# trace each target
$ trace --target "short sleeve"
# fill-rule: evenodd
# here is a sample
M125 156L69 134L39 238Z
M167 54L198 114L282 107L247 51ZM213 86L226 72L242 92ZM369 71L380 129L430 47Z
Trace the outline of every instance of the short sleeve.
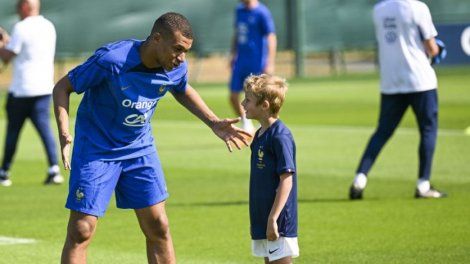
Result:
M261 13L261 21L262 31L264 35L267 35L271 33L275 33L275 26L273 18L271 13L267 8L262 12Z
M100 86L104 82L106 77L109 73L109 71L99 64L98 61L100 57L98 54L95 54L82 64L73 69L68 73L68 77L72 85L75 92L79 94L89 89L94 88Z
M292 173L296 172L295 161L295 147L294 142L291 136L287 134L281 134L273 138L273 143L274 153L276 157L277 161L276 173L280 175L287 172L292 172Z
M427 40L437 36L437 31L432 21L432 19L430 11L428 7L428 6L423 3L421 3L420 8L417 10L416 21L415 21L419 27L420 33L424 40Z
M22 49L23 41L21 32L20 28L16 25L13 28L12 33L10 37L10 39L7 45L6 44L6 49L7 49L14 53L18 55L21 51Z
M187 71L178 81L177 79L177 84L171 87L171 91L174 92L178 93L182 93L186 91L186 88L188 80L187 75Z

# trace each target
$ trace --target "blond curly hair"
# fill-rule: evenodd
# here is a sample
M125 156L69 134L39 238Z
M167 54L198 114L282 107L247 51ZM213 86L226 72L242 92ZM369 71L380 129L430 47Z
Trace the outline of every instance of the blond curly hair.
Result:
M244 89L245 93L249 93L253 95L257 100L257 105L261 104L264 100L268 101L270 106L270 113L275 116L277 116L283 104L288 88L286 80L280 77L272 75L266 74L261 74L259 75L251 75L247 77L244 83Z

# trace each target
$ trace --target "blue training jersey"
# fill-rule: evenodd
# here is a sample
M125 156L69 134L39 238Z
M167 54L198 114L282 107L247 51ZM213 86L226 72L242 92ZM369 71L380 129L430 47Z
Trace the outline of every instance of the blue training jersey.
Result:
M245 5L240 3L236 9L236 18L235 22L236 32L236 43L237 55L236 64L241 66L254 68L256 72L260 71L264 68L268 54L267 39L267 35L275 32L275 25L271 14L268 8L264 4L260 3L253 9L248 9Z
M278 119L259 137L259 129L255 135L252 143L250 147L252 152L251 157L250 188L250 196L249 200L251 233L252 239L266 239L266 233L268 218L274 202L281 174L288 172L293 172L293 185L287 201L277 221L279 235L285 237L297 237L297 188L296 155L296 146L292 135L289 129Z
M159 100L169 91L177 93L185 91L187 82L187 63L183 63L171 71L166 71L162 68L148 69L142 63L140 56L139 49L143 42L138 40L124 40L103 46L99 49L85 62L69 72L68 77L76 93L84 93L83 97L77 112L73 153L73 157L91 160L121 160L133 158L155 152L154 142L150 122Z

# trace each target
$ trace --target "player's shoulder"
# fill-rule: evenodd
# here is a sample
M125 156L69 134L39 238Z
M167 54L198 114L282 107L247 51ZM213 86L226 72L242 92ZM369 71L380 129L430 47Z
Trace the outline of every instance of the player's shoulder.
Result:
M180 80L187 75L188 70L187 61L183 61L179 66L175 68L170 71L167 71L166 73L170 79L171 80L176 82L176 81Z
M428 6L426 5L427 4L419 0L406 0L410 2L410 5L415 6L419 8L428 8Z
M374 12L378 12L382 10L386 10L387 9L391 7L389 6L396 5L397 0L382 0L375 3L373 8ZM401 1L403 0L399 0ZM404 0L406 1L408 0Z
M283 140L287 139L292 140L293 140L293 138L291 130L279 119L273 124L272 134L273 138Z
M138 50L137 46L141 44L141 41L129 39L130 40L123 40L110 43L103 46L96 50L94 56L98 57L97 58L96 62L101 66L105 68L111 68L121 69L129 65L134 65L139 63Z
M235 10L237 11L235 12L239 12L244 10L245 8L244 4L242 3L238 3L236 6Z
M259 2L257 7L255 8L255 12L256 12L263 15L267 15L271 13L268 7L264 4L260 2Z

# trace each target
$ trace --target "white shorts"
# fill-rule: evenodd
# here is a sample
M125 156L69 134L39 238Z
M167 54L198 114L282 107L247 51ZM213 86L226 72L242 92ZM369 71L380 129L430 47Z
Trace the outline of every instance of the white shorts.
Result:
M269 241L266 239L256 240L252 240L252 254L257 257L268 257L269 261L273 261L281 259L286 257L290 257L294 258L299 256L299 249L298 244L297 237L280 237L275 241Z

